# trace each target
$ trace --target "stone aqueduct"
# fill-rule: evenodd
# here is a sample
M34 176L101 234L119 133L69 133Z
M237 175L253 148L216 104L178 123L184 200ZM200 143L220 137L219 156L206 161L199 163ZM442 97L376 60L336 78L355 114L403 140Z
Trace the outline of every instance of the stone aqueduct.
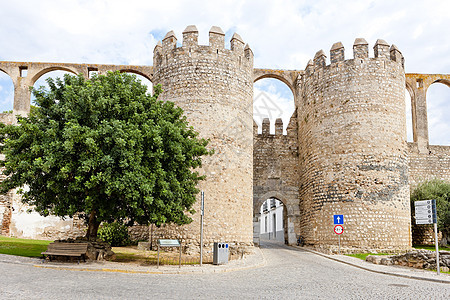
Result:
M14 87L14 114L26 115L29 111L31 94L29 88L42 76L47 73L54 71L64 71L76 74L82 74L87 78L90 72L94 71L100 74L112 71L128 72L140 75L153 82L153 66L125 65L91 64L63 63L35 62L20 62L0 61L0 70L11 77ZM406 73L406 88L411 96L411 105L413 128L413 139L422 153L427 152L427 148L429 144L428 133L427 110L427 103L426 96L428 88L435 83L441 83L450 87L450 74L432 74ZM286 84L293 93L294 101L296 104L299 92L296 85L297 79L303 75L304 71L300 70L283 70L254 68L253 76L254 82L264 78L272 78L277 79ZM25 77L22 76L26 73Z
M29 88L42 76L47 73L54 71L64 71L76 74L82 74L87 78L90 72L94 71L100 74L112 71L128 72L140 75L153 82L153 66L125 65L89 64L65 63L19 62L0 61L0 70L10 76L14 86L14 114L26 115L29 111L31 94ZM429 144L428 133L427 110L427 103L426 96L428 88L435 83L441 83L450 87L450 74L432 74L406 73L406 88L411 96L411 101L413 128L413 141L418 144L418 147L424 154ZM292 92L294 97L294 102L297 102L298 95L298 91L296 83L297 79L303 75L304 71L298 70L283 70L254 68L253 76L254 82L264 78L272 78L280 80L287 85ZM26 71L26 77L23 77L24 71Z
M231 50L225 49L223 45L224 34L219 28L213 27L210 32L210 46L199 46L197 42L198 32L194 26L189 26L183 33L183 46L177 47L175 34L171 31L155 48L153 66L112 65L96 64L19 62L0 61L0 70L10 76L14 85L14 114L26 115L30 109L30 87L44 74L57 70L65 71L89 77L90 72L106 73L108 71L118 71L139 74L154 83L162 83L164 89L168 89L167 98L163 95L163 99L179 100L187 96L176 90L174 80L182 80L187 74L173 75L173 69L182 64L185 71L194 65L198 68L203 63L207 66L223 66L223 70L228 70L227 64L236 64L238 70L242 64L251 71L248 79L254 82L264 78L272 78L280 80L289 87L293 94L296 110L287 128L287 135L282 134L282 121L277 119L275 134L270 134L268 119L263 122L262 134L258 134L253 123L253 159L243 156L253 164L247 175L253 178L251 186L253 191L248 194L244 191L228 189L227 193L243 193L247 197L253 194L253 213L247 212L241 225L245 227L251 226L247 214L253 216L254 222L258 220L259 208L264 200L273 197L282 201L286 207L285 234L286 242L292 244L299 233L305 234L310 243L320 246L332 244L332 235L319 233L324 230L320 225L313 228L304 224L308 218L324 222L319 215L309 215L305 210L321 210L326 211L325 207L336 200L328 200L339 192L332 192L333 186L345 185L354 179L355 185L366 186L369 191L375 184L365 182L358 177L343 183L335 178L322 191L327 190L323 199L305 178L299 185L299 173L309 174L308 162L312 162L317 153L301 143L300 135L307 136L308 131L301 131L300 127L307 128L316 121L307 121L321 112L309 107L310 102L315 105L316 99L323 99L323 110L330 109L326 100L329 96L328 86L318 87L328 71L332 74L359 72L367 65L371 67L371 72L381 69L380 62L392 73L402 74L403 56L394 46L390 48L383 40L379 40L375 46L375 58L368 58L367 42L362 39L356 39L354 47L354 59L344 61L342 44L336 42L331 50L331 65L326 65L324 51L317 52L314 62L310 62L305 70L281 70L253 68L253 54L247 45L244 49L244 44L239 35L235 34L231 42ZM413 142L405 143L404 150L399 149L399 160L406 159L407 176L403 169L398 171L400 180L406 179L406 184L401 188L404 195L405 188L427 178L434 177L450 179L450 147L429 145L428 132L426 92L430 85L437 82L450 86L450 74L403 74L395 79L406 88L411 96L413 128ZM210 230L211 241L223 240L241 245L249 245L248 236L234 234L243 228L229 225L230 216L221 220L220 218L207 220L206 231ZM411 238L396 244L383 239L384 230L378 241L352 243L352 240L378 240L369 233L365 236L354 236L344 240L344 246L367 249L405 248L411 245ZM358 169L373 172L390 172L398 167L394 161L387 166L377 165L377 158L375 152L365 156L364 166L358 165ZM194 239L189 232L179 228L166 227L159 234L178 236L187 240ZM378 203L367 201L362 205L375 214L383 210L382 206L390 206L388 202ZM207 125L208 119L197 120L198 111L191 117L195 126L200 132ZM316 197L312 206L302 206L301 199L309 197L310 191ZM228 231L214 235L213 231L217 229L217 219L224 224ZM216 202L210 212L212 213L231 208ZM14 123L13 115L1 114L2 121L6 123ZM251 205L240 206L239 200L230 200L232 205L238 205L238 209L247 210L251 209ZM359 216L350 210L348 213L355 218L354 223L364 223L363 216ZM390 79L380 72L380 79L391 88ZM212 143L221 142L214 140L221 133L211 132L207 137L214 137ZM222 179L214 178L215 172L210 172L214 186ZM224 176L226 182L236 176L235 172ZM335 211L333 202L328 210L326 218ZM232 112L229 107L219 105L220 111ZM312 170L311 176L325 172L325 170ZM321 124L328 116L322 115L316 123ZM352 152L348 149L342 149L342 156ZM386 197L391 201L392 191L388 191ZM237 143L232 152L243 147ZM310 114L300 114L300 110L312 112ZM342 170L328 171L339 175ZM365 80L366 76L362 73L357 75ZM253 232L258 234L257 222ZM372 97L379 91L370 91ZM210 85L214 83L199 83L199 85ZM216 55L216 60L212 64L212 57ZM245 183L246 178L237 176ZM363 84L361 91L368 88ZM208 188L207 183L200 188ZM248 59L241 63L241 58ZM390 180L390 175L383 180ZM382 102L388 107L390 103ZM313 136L311 142L316 143ZM389 184L381 182L381 186ZM209 163L215 163L213 158ZM3 222L8 219L3 216ZM223 83L218 81L218 86ZM185 107L191 107L184 103Z

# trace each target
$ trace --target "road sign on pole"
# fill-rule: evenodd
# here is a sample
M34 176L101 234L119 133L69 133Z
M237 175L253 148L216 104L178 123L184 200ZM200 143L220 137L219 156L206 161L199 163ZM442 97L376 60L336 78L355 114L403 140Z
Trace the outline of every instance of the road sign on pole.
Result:
M344 229L342 225L335 225L334 228L334 232L338 235L339 245L339 252L338 252L340 256L341 250L340 252L341 244L340 239L340 235L343 233Z
M341 235L343 233L344 229L342 225L337 225L334 227L334 231L337 235Z
M344 223L344 216L342 215L333 215L334 225L343 225Z

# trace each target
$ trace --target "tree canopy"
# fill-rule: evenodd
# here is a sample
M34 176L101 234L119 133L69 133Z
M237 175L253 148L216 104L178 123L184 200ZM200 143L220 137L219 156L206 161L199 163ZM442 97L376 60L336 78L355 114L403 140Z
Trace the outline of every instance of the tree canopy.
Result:
M134 75L110 71L105 75L95 75L90 80L80 76L65 75L63 79L48 79L49 91L43 87L33 90L36 108L26 117L18 117L18 126L11 125L3 126L0 132L2 141L1 152L6 155L1 164L4 168L3 173L8 176L0 185L2 194L16 187L22 195L22 201L30 205L42 215L72 216L79 213L89 222L88 237L96 237L99 222L125 221L131 223L160 225L166 223L186 224L193 221L185 212L193 213L192 205L198 192L196 185L203 178L195 169L201 166L201 157L210 153L206 148L208 140L198 138L198 134L188 123L182 109L170 102L157 100L162 88L155 86L153 96L147 93L147 87L139 82Z
M420 200L427 200L436 199L436 206L438 222L438 230L442 232L443 234L442 244L446 245L450 236L450 183L439 179L433 179L420 183L411 193L412 211L414 211L414 207L413 202Z

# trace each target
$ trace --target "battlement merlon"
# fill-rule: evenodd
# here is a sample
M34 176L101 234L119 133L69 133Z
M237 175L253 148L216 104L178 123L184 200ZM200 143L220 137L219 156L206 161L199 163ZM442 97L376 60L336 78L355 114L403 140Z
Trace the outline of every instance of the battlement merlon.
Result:
M340 61L344 61L345 59L345 53L344 51L345 49L342 43L341 42L337 42L336 44L335 42L330 50L330 59L332 64Z
M390 46L384 39L378 39L373 47L374 51L374 59L381 59L393 61L401 64L404 69L404 58L402 54L395 45ZM353 60L365 60L369 59L369 50L367 41L363 38L356 38L353 45ZM309 61L305 69L305 73L308 75L314 72L314 69L325 67L327 66L325 51L319 50L315 55L313 60ZM341 42L335 42L330 49L330 62L333 64L345 61L345 48Z
M199 46L198 45L198 31L196 26L194 25L190 25L186 27L182 34L183 36L182 46L186 48Z
M170 51L176 48L176 45L177 39L173 30L170 30L165 36L162 41L162 51L165 52Z
M212 26L209 32L209 43L210 47L218 49L224 49L225 47L225 34L220 27L216 26Z
M369 57L368 44L368 42L363 38L356 38L353 45L353 53L354 59L365 59Z

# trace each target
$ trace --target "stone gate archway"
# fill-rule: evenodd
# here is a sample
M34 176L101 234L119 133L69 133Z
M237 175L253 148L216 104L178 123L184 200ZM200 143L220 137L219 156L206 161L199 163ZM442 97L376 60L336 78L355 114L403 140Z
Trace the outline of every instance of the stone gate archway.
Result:
M280 193L275 191L271 191L261 195L254 194L253 217L254 239L254 244L260 246L260 240L261 212L260 214L261 207L266 200L271 199L275 199L280 201L283 205L283 223L284 239L284 243L289 244L294 244L296 241L296 237L294 225L294 217L295 219L294 207L287 197Z

